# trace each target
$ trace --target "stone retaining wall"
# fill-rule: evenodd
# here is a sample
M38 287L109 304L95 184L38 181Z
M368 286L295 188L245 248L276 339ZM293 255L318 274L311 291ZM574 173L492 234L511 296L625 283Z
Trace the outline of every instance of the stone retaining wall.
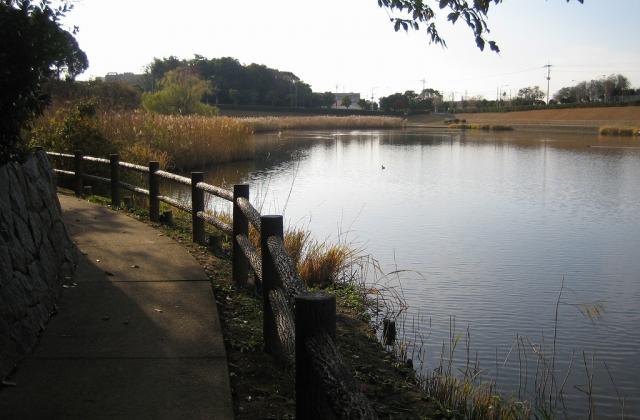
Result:
M56 190L51 167L44 152L36 152L24 164L10 163L0 167L0 379L5 378L11 371L17 362L33 348L41 332L56 309L56 302L61 292L64 279L72 276L77 253L62 221L60 205L56 195Z

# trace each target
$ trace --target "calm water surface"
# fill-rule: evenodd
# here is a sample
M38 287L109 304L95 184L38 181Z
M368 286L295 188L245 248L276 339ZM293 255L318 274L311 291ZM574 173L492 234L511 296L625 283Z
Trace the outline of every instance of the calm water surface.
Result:
M574 352L574 360L565 388L570 418L586 416L588 399L578 388L586 389L587 375L584 358L593 377L596 408L599 417L619 417L624 396L625 418L640 418L640 148L640 142L583 135L521 133L487 134L406 131L380 132L296 132L259 137L257 161L210 169L210 182L250 182L253 202L263 208L263 214L284 212L286 224L307 226L317 239L344 237L365 247L387 270L408 269L392 281L400 287L409 307L405 315L411 324L417 319L418 341L426 343L423 370L436 368L443 340L449 339L451 317L455 317L456 333L465 336L469 325L472 357L477 353L486 378L496 378L504 392L525 393L524 373L528 373L527 392L534 387L536 360L531 347L551 349L554 332L555 308L564 279L557 320L556 364L559 381L563 380ZM463 338L454 357L460 368L464 368L466 353ZM516 337L523 337L521 343L529 348L526 355L518 349ZM590 317L585 314L593 307L600 309L600 316Z

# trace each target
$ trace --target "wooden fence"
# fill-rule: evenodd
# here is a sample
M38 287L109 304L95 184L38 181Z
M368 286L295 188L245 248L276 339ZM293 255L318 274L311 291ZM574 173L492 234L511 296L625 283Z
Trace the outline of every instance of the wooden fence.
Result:
M203 182L204 172L192 172L190 178L160 170L158 162L152 161L145 166L120 161L118 154L112 154L109 159L84 156L79 150L72 154L47 152L48 156L65 159L73 159L73 170L53 169L57 175L72 177L75 195L82 196L85 181L109 184L112 206L121 206L121 188L148 197L149 218L153 222L160 221L160 202L192 214L192 238L195 243L205 244L205 222L230 235L233 241L232 258L232 278L237 285L246 286L250 266L263 295L263 334L266 352L295 369L296 419L375 419L377 416L366 396L360 392L355 379L345 364L335 343L335 297L323 292L309 292L300 278L292 260L285 250L283 239L283 217L279 215L263 215L249 202L249 185L234 185L232 191ZM233 203L232 226L205 212L205 194L210 194ZM187 203L160 194L160 179L191 187L191 202ZM120 170L137 172L147 177L147 189L121 181ZM90 174L84 170L87 162L109 165L109 178ZM250 223L260 235L260 251L255 247L249 239Z

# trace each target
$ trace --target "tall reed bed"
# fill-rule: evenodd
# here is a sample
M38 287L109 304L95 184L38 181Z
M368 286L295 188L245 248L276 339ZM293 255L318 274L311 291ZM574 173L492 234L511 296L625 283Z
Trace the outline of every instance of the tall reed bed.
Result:
M122 113L102 113L97 116L97 128L126 155L135 160L143 160L153 153L165 154L171 166L183 169L199 168L209 164L252 158L254 150L251 126L236 119L225 117L179 116L162 115L143 112L124 112Z
M254 154L254 143L252 128L246 123L237 119L224 117L182 116L171 116L155 114L142 111L97 111L95 105L89 102L50 110L36 122L31 133L31 142L51 150L69 152L79 149L88 155L104 156L109 153L118 152L123 160L144 164L151 160L158 160L163 168L175 168L185 170L199 168L211 164L252 158Z
M284 117L257 117L241 118L242 121L250 125L255 132L262 132L292 129L382 129L399 128L403 126L403 122L401 118L380 116L288 116Z

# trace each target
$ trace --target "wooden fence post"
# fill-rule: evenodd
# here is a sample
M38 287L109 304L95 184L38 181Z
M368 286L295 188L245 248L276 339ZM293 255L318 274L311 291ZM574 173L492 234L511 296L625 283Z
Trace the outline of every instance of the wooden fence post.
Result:
M280 348L277 328L273 311L270 303L269 296L270 291L281 287L281 279L280 279L272 257L268 247L267 241L270 236L276 236L283 237L283 217L280 215L267 215L261 217L261 238L262 280L263 308L263 337L265 345L265 352L272 354L277 354Z
M114 207L119 208L121 204L120 195L119 165L119 154L110 154L110 169L111 191L111 205Z
M295 297L295 382L296 408L296 419L323 419L333 417L324 393L321 380L313 370L311 358L306 349L307 338L324 333L335 340L336 322L336 305L335 296L322 292L305 292Z
M204 178L204 172L191 172L191 185L192 189L191 193L192 203L192 239L194 243L203 244L205 243L205 230L204 221L198 217L197 213L204 211L204 191L196 187L198 182L203 182Z
M83 192L83 158L81 150L75 150L74 155L74 173L75 171L74 184L75 194L77 197L81 197Z
M233 191L233 210L232 214L233 220L232 222L233 226L232 241L233 245L232 256L232 276L233 280L236 285L244 285L247 283L248 269L248 261L237 241L236 236L240 234L248 235L249 229L249 223L247 218L237 204L237 199L241 197L249 199L249 184L239 184L234 186Z
M148 165L149 169L149 215L150 221L155 222L159 222L159 178L156 173L159 169L159 161L150 161Z

